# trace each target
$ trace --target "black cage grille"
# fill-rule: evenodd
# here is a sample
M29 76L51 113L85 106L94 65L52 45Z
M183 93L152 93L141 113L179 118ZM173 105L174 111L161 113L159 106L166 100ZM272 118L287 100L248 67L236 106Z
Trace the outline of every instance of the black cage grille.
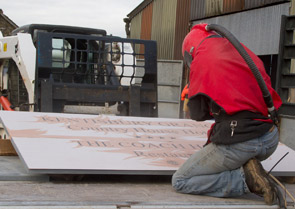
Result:
M125 39L114 37L85 36L69 34L62 34L40 33L38 40L39 49L38 58L38 75L39 79L53 79L54 82L67 83L83 83L88 84L117 85L124 85L141 84L145 76L150 77L146 74L156 74L156 63L145 64L151 61L151 56L156 53L155 43L142 40ZM50 50L40 51L46 44ZM145 51L148 47L149 52ZM151 82L157 82L155 80Z
M157 117L157 50L155 41L131 39L125 39L111 36L93 35L82 35L70 33L64 33L38 32L36 42L37 55L36 70L35 92L37 96L35 110L45 112L62 112L65 105L88 105L103 106L106 102L110 105L119 104L118 109L121 115L144 116Z

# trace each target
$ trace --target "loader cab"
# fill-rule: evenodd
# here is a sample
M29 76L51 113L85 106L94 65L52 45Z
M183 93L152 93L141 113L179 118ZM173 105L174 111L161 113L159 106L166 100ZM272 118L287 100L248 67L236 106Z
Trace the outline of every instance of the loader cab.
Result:
M13 31L12 35L20 33L27 33L31 35L33 43L36 49L35 92L35 111L48 112L64 112L65 106L111 106L118 104L119 115L157 116L157 50L155 41L132 39L128 39L107 35L105 30L78 27L53 25L31 24L19 28ZM15 102L19 107L21 102Z
M31 24L20 27L13 31L11 35L15 35L18 33L27 33L31 34L34 45L38 48L38 44L51 51L50 57L47 54L47 61L52 61L51 66L38 68L36 75L39 79L52 79L57 82L59 81L69 83L87 83L91 82L91 76L86 76L87 64L82 64L89 62L103 63L105 51L109 48L104 43L100 43L97 41L88 41L85 39L75 38L81 35L94 36L100 36L98 37L106 36L106 32L105 30L77 27L57 25ZM56 34L56 37L53 36L51 40L46 40L46 42L38 39L38 33L52 34ZM99 50L100 54L91 52L95 50ZM63 37L59 35L63 33Z

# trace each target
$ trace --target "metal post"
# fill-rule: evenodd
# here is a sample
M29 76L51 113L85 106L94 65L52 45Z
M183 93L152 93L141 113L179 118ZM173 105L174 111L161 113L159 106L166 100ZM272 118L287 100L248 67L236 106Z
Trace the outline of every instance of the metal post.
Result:
M140 111L141 113L140 106L140 86L135 85L131 85L129 89L129 115L132 116L140 116Z
M52 84L51 82L47 80L43 80L44 81L41 81L40 98L40 104L41 104L40 108L41 112L53 112L53 107L52 88Z
M290 99L290 103L295 103L295 89L291 88L289 93ZM295 15L295 0L292 0L291 3L290 11L290 15ZM295 60L293 59L291 59L291 64L290 73L295 73ZM295 44L295 34L293 30L293 38L292 43Z

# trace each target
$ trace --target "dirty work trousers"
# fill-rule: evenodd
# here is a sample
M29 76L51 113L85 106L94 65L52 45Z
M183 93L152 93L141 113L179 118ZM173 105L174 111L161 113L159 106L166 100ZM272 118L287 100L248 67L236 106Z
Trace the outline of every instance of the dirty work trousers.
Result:
M172 178L172 185L175 190L182 193L186 193L204 195L216 197L233 197L242 195L250 192L246 184L243 166L248 160L254 157L262 161L269 157L275 150L278 144L279 139L277 126L273 130L268 132L261 137L244 142L230 145L218 145L211 143L192 155L174 174Z

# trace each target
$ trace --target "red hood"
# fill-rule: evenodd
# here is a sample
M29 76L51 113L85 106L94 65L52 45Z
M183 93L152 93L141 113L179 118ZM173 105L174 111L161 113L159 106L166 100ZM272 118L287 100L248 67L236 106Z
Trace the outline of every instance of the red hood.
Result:
M206 38L212 35L213 35L217 34L213 32L209 32L204 28L208 25L205 23L201 24L199 24L192 27L191 32L188 34L187 35L183 41L182 46L182 53L184 56L184 51L191 52L192 58L194 58L196 50L201 42ZM193 51L191 51L191 50L193 46Z

